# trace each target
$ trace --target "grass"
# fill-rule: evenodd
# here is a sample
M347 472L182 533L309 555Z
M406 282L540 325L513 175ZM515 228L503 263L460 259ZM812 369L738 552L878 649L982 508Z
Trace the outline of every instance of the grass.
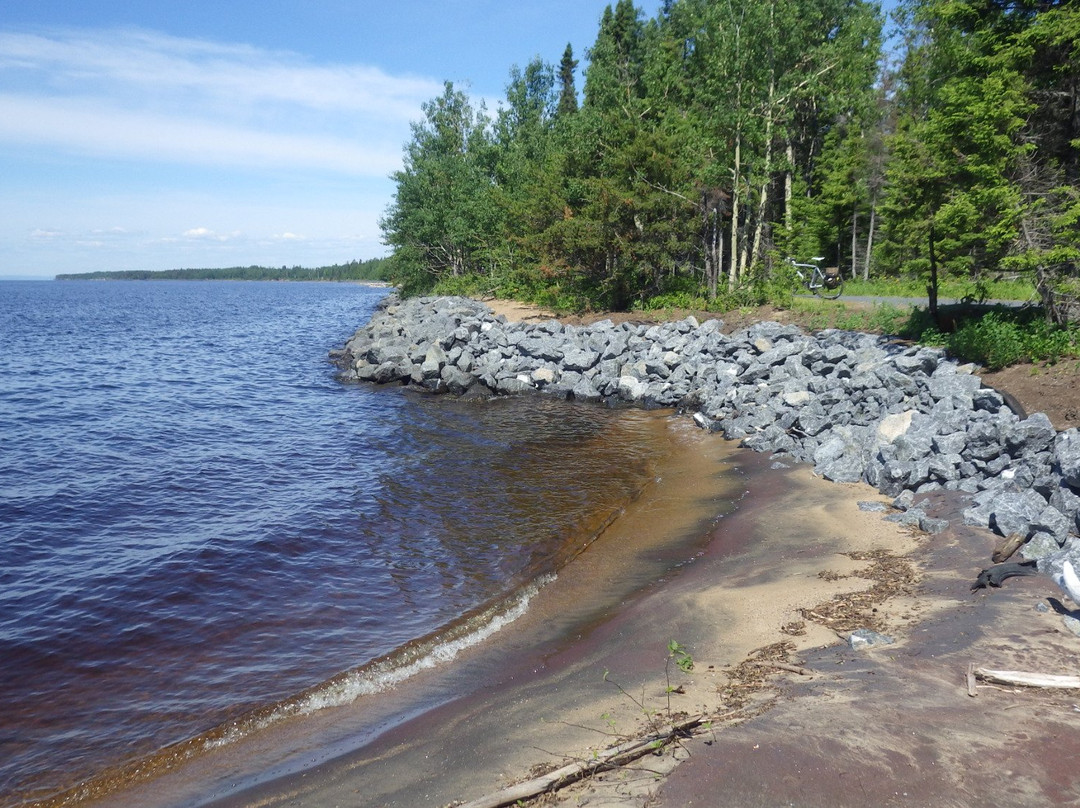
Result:
M1038 301L1038 296L1033 285L1028 280L1010 279L990 280L979 282L951 279L947 279L941 283L938 293L940 299L980 302L991 300L1016 301ZM915 279L877 279L868 281L850 280L845 281L844 294L850 296L926 298L927 294L925 283Z
M943 331L921 310L914 311L904 334L924 344L943 346L952 354L967 361L975 362L993 370L1024 362L1053 364L1063 359L1080 357L1080 323L1064 328L1049 324L1038 312L1030 309L993 308L987 311L959 309L953 314L947 312L946 317L954 317L949 330Z
M1063 329L1048 323L1037 307L1006 307L964 303L939 306L940 322L935 323L925 308L877 304L871 309L849 307L840 302L822 301L810 298L796 298L789 308L801 325L812 331L828 328L896 335L922 344L944 348L961 360L974 362L993 370L1024 362L1053 364L1063 359L1080 358L1080 323Z

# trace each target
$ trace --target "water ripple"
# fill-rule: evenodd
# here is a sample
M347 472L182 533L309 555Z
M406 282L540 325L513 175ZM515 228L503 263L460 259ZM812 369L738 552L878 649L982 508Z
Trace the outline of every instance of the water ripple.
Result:
M651 459L664 450L644 415L549 401L462 402L337 383L324 357L370 315L382 292L344 284L3 282L0 288L0 600L0 704L6 709L0 751L0 802L46 794L254 711L272 710L345 671L355 672L522 585L548 568L604 514L622 503L648 478Z

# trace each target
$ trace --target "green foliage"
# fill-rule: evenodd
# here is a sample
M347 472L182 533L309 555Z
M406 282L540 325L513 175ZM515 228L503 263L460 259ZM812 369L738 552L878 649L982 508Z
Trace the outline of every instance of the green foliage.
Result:
M561 59L559 69L559 77L560 91L556 114L563 117L571 115L577 111L578 105L575 83L574 73L579 63L573 56L572 45L568 43Z
M959 358L978 363L992 370L1023 362L1057 361L1061 358L1080 356L1080 325L1063 327L1047 322L1045 318L1028 309L998 309L983 312L976 310L957 310L955 329L947 333L941 332L925 312L917 310L902 333L925 344L943 347Z
M688 651L674 639L668 642L668 658L675 664L677 668L685 673L691 672L694 667L694 662L692 657Z
M580 108L574 83L576 61L569 45L556 68L538 59L511 71L504 102L492 117L448 83L414 127L393 202L382 222L392 277L407 294L440 289L475 289L539 302L562 311L597 309L723 308L765 302L792 305L794 284L771 255L818 255L844 271L848 294L860 293L854 278L896 281L898 294L962 299L1030 298L1022 284L1035 283L1053 318L1066 308L1055 304L1080 277L1080 152L1075 119L1080 83L1080 9L1075 4L960 0L902 0L897 20L904 43L894 70L881 73L882 20L878 4L864 0L666 0L651 19L630 0L619 0L605 9L588 59ZM1006 270L1025 273L1017 288L1007 292L992 280Z
M147 270L105 271L56 275L56 280L211 280L316 281L347 281L351 280L386 281L390 278L390 259L378 258L316 268L288 267L266 267L254 265L246 267L187 269L152 271Z
M447 81L441 96L423 105L425 120L412 126L413 138L405 148L404 168L392 175L398 186L394 199L381 223L386 243L394 248L391 267L394 278L406 294L423 291L443 277L482 271L494 246L501 222L501 211L494 202L491 191L495 156L490 137L489 120L483 109L475 110L465 95Z

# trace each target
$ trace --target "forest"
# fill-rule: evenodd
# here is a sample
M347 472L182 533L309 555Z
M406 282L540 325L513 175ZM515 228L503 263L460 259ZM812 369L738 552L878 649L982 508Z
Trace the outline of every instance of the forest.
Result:
M124 270L66 274L57 275L55 280L228 280L297 281L383 281L387 279L387 258L371 259L315 268L291 267L267 267L255 265L245 267L157 270Z
M380 225L391 252L386 272L406 292L498 294L566 310L621 310L669 305L711 309L759 303L792 281L783 259L819 256L850 278L916 279L928 292L933 313L940 283L960 277L976 285L1003 277L1028 279L1037 290L1048 319L1058 325L1080 319L1080 109L1080 5L1066 0L903 0L887 20L878 4L861 0L666 0L652 18L629 0L605 8L593 46L586 51L581 96L574 83L579 60L568 45L557 65L540 59L510 69L505 98L492 111L451 83L424 107L424 119L414 124L391 202Z

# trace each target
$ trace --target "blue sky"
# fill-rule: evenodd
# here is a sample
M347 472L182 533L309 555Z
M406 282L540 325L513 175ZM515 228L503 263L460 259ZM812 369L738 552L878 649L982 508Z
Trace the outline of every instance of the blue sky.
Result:
M512 64L523 66L535 56L557 64L568 41L583 64L607 0L394 0L390 2L331 0L0 0L0 276L50 277L59 272L248 265L316 266L384 255L377 223L394 193L389 174L398 168L411 121L421 118L420 104L439 94L444 80L452 80L476 98L500 99Z

